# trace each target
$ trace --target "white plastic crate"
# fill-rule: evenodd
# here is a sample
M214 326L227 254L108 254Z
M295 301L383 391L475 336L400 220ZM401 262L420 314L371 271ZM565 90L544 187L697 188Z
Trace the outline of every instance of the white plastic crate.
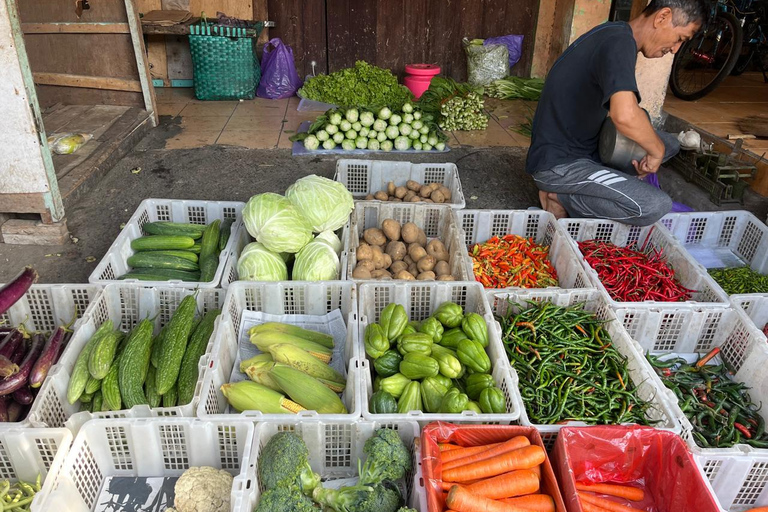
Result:
M521 290L509 293L497 293L489 295L489 301L494 315L498 317L507 315L511 307L513 312L520 311L513 304L522 305L525 310L528 302L550 302L559 306L568 306L583 303L585 311L593 312L598 319L606 322L604 328L610 336L613 347L627 359L627 367L630 378L635 387L637 396L644 401L651 404L645 416L652 422L657 422L652 426L680 434L682 429L677 411L667 403L665 388L619 321L601 291L586 290ZM559 431L564 426L585 426L584 422L573 421L557 425L535 424L530 420L524 407L521 413L521 424L534 426L540 433L547 449L552 447ZM505 347L500 357L510 366ZM521 398L524 406L525 401Z
M72 337L56 368L42 386L30 412L30 420L51 427L66 426L76 432L82 424L93 418L121 418L159 416L194 416L199 395L203 372L213 345L214 336L209 340L205 355L201 357L198 367L199 372L195 395L191 403L168 408L151 408L146 405L138 405L128 410L91 413L87 411L80 411L80 403L70 404L67 399L67 390L71 372L82 349L97 329L108 319L112 320L115 328L127 332L145 318L153 319L156 334L168 322L183 298L195 293L198 307L197 315L201 315L210 310L222 308L224 291L220 289L207 289L193 290L182 287L143 287L130 284L114 284L105 287L103 293L92 303L81 324Z
M522 409L518 386L517 375L509 370L509 365L498 359L503 351L491 312L481 285L475 282L409 282L387 281L366 283L359 286L359 308L360 312L359 335L362 385L361 390L365 393L362 399L363 415L366 420L387 421L417 421L422 425L435 421L510 424L517 423ZM390 303L403 304L410 321L420 321L430 316L445 301L457 302L466 312L477 313L484 317L488 326L489 344L487 351L492 362L491 374L506 398L507 412L502 414L478 414L472 411L464 411L459 414L431 413L420 411L411 411L406 414L374 414L370 412L368 402L373 393L373 363L365 357L363 342L365 330L368 324L379 321L381 311Z
M18 326L21 322L30 331L52 332L60 326L66 324L75 319L72 329L77 329L83 321L83 316L91 303L101 294L103 289L99 285L79 284L33 284L25 295L0 316L0 325ZM1 427L18 426L42 426L32 421L29 417L32 411L31 407L26 418L18 422L10 423L0 423ZM55 365L49 370L49 375L53 374L59 366ZM33 407L39 402L36 397Z
M654 355L706 353L715 347L720 347L720 356L729 363L735 372L733 379L750 387L750 396L755 404L768 403L768 371L768 348L763 334L756 328L743 311L736 308L717 308L678 309L671 308L630 308L617 310L616 315L642 350ZM768 505L768 449L756 449L744 444L728 448L699 448L690 436L692 426L680 408L676 397L671 390L666 390L667 399L683 425L683 434L715 491L722 506L727 510L739 510ZM759 413L768 419L768 411L763 407Z
M0 430L0 480L8 480L13 483L20 480L34 484L39 475L42 482L42 488L35 496L31 504L31 511L36 512L45 510L41 505L54 487L56 477L61 468L72 441L72 433L65 429L27 428L9 428Z
M748 211L722 211L720 212L697 212L668 214L660 221L688 251L696 261L706 268L712 268L748 266L759 273L768 274L768 226Z
M241 213L244 202L203 201L163 199L144 199L89 277L89 282L103 285L111 283L132 283L144 286L164 286L170 284L191 288L216 288L221 281L225 265L243 227ZM140 281L133 279L119 280L118 278L130 270L126 260L135 253L130 246L131 241L145 235L142 226L149 222L164 221L205 225L217 220L227 220L233 220L229 241L219 257L219 263L213 280L208 282L189 282L176 280L158 281Z
M467 248L477 243L482 243L495 236L500 237L511 234L533 239L535 243L549 247L549 259L556 271L559 283L559 287L547 287L564 289L593 287L581 263L582 257L569 241L568 236L552 214L541 210L458 210L457 214L460 227L464 234L464 243ZM467 276L473 276L473 259L467 256ZM508 287L510 288L486 289L490 292L515 290L521 287Z
M707 273L661 224L643 227L626 225L618 222L599 219L566 219L558 220L571 238L577 252L581 254L576 242L594 239L612 243L623 248L635 242L637 249L652 255L653 250L663 251L663 258L674 270L676 279L686 288L695 290L690 301L682 302L664 302L654 301L632 302L618 302L609 297L595 270L582 259L582 264L594 286L606 294L606 299L613 308L624 307L678 307L725 306L729 304L729 298Z
M749 317L760 331L763 331L768 324L768 295L760 294L745 294L741 295L735 295L731 296L732 303L734 307L740 307Z
M294 432L304 440L309 450L309 462L312 470L319 474L325 487L332 487L333 480L350 478L358 476L358 459L366 460L363 450L366 441L380 428L389 428L397 430L404 444L412 454L413 469L405 475L406 496L404 496L406 505L422 512L427 512L425 496L421 485L419 468L421 460L419 440L420 432L419 424L412 422L377 422L361 420L331 421L311 421L286 417L285 421L278 421L258 423L256 429L258 444L255 457L251 462L258 466L258 456L261 450L276 433L287 431ZM256 503L264 489L262 484L258 479L258 470L256 470Z
M412 222L424 231L428 239L440 238L449 253L449 266L456 281L465 281L469 279L467 275L466 251L462 241L463 235L458 228L455 210L443 205L424 203L394 203L374 201L358 201L352 214L347 235L344 241L347 265L342 269L343 279L350 279L357 263L356 250L365 229L375 227L380 228L384 220L393 219L402 224ZM367 281L354 279L361 283Z
M323 315L339 309L347 327L347 339L343 351L346 388L341 397L349 414L319 414L315 411L302 411L295 416L304 419L321 419L331 421L346 421L360 416L360 401L357 353L357 312L356 291L353 283L345 281L302 282L294 281L269 283L240 281L232 284L228 289L223 308L224 317L215 334L216 339L211 357L203 379L200 402L197 408L197 416L203 418L249 419L257 421L291 421L292 416L281 414L265 414L259 411L229 412L229 405L220 388L224 383L229 383L237 357L238 339L243 311L255 311L284 316L283 322L291 323L293 315Z
M231 496L231 512L252 512L255 496L254 490L255 472L253 464L256 447L253 424L249 422L205 421L189 418L154 418L150 419L126 419L94 420L84 424L76 437L56 482L56 488L48 497L40 511L87 512L92 511L107 477L177 477L192 466L210 466L230 472L234 478Z
M457 166L453 163L438 163L416 164L409 162L374 160L339 159L336 166L335 180L342 183L348 189L355 199L362 200L369 194L374 194L379 191L386 191L387 183L391 181L397 186L405 186L408 180L413 180L421 184L442 183L451 193L451 200L445 203L456 209L461 209L465 207L466 203L459 178Z

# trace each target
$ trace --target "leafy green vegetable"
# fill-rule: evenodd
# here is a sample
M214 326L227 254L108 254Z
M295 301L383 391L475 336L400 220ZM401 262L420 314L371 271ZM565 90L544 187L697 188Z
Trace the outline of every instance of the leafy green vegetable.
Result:
M525 100L536 101L540 98L544 85L544 80L539 78L526 78L513 76L509 76L493 82L485 88L485 92L488 96L503 99L521 99Z

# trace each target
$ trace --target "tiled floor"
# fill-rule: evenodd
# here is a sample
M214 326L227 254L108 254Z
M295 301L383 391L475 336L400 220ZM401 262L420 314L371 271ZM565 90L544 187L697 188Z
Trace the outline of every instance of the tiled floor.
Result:
M186 149L215 144L230 145L254 149L289 149L293 146L289 139L303 121L313 121L322 112L300 112L296 110L299 102L297 97L280 100L268 100L259 98L245 101L199 101L194 98L193 89L156 89L159 116L179 117L181 131L166 142L166 149ZM450 146L463 145L477 147L508 146L528 147L530 139L516 132L520 124L526 122L527 115L532 117L536 102L508 101L488 99L485 104L490 117L487 131L455 132L451 134Z
M668 113L685 120L713 134L724 138L731 134L740 134L744 133L738 126L739 119L756 115L768 116L768 85L764 82L762 74L758 72L752 72L736 77L730 76L714 91L700 100L691 102L681 100L676 98L670 91L667 96L664 108ZM744 141L744 147L760 154L768 150L768 139L757 139Z

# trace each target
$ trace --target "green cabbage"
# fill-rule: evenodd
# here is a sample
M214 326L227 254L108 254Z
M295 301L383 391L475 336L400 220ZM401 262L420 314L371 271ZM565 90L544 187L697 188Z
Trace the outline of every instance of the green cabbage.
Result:
M240 280L249 281L283 281L288 279L288 275L286 263L280 255L268 250L262 243L254 242L247 245L242 251L237 263L237 270Z
M303 247L312 240L312 229L307 220L294 205L291 201L284 197L274 193L264 193L251 197L243 210L243 219L247 230L251 236L271 251L278 252L296 253Z
M314 175L310 175L298 180L286 190L286 196L296 207L302 215L311 224L313 232L321 232L327 230L335 231L345 225L354 206L353 197L343 184L330 179Z
M308 244L296 255L296 259L293 266L292 277L293 281L310 281L333 280L338 278L340 267L340 260L338 255L331 244L320 238L317 238Z
M322 232L317 235L316 240L318 239L323 240L329 243L337 254L341 253L342 247L342 243L338 236L332 231L328 230Z

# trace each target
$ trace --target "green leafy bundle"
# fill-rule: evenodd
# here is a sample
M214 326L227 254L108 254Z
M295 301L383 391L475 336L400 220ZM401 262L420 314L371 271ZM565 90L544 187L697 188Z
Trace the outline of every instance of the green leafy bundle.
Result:
M544 85L544 80L539 78L528 78L509 76L493 82L485 88L485 93L490 97L502 99L521 99L525 100L536 101L540 98Z

